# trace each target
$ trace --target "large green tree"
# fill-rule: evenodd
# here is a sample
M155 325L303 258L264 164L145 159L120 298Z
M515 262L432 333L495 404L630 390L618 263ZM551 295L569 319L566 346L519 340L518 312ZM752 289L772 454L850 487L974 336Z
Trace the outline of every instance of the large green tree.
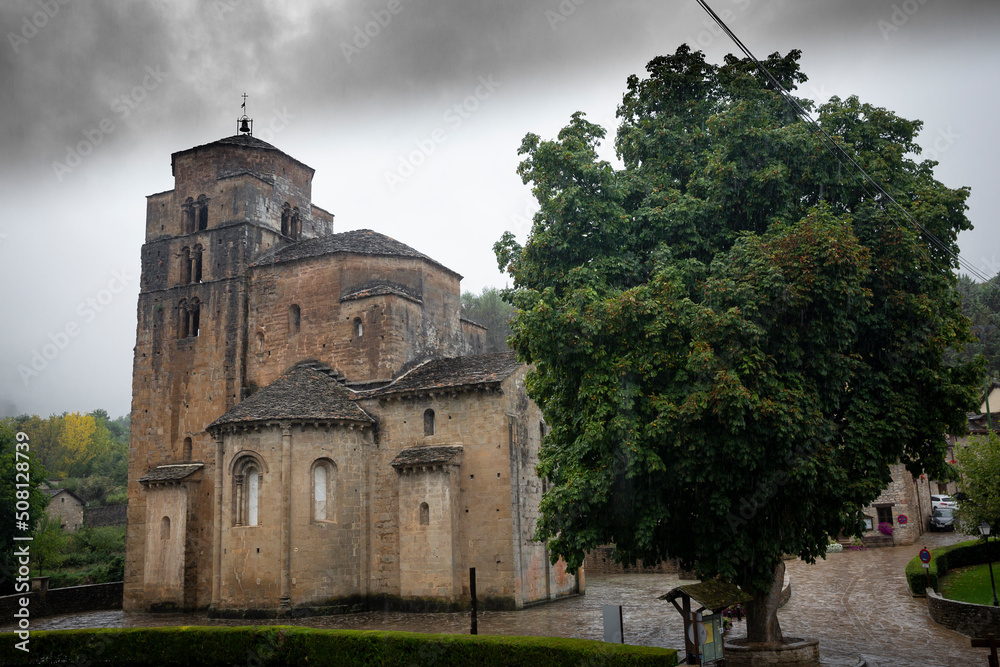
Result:
M915 473L943 474L946 432L962 432L979 384L981 359L945 364L945 350L961 348L971 340L952 272L957 233L971 226L964 214L968 189L949 189L933 178L933 161L915 162L919 124L858 100L834 98L817 110L822 127L928 231L920 234L881 195L836 158L752 62L729 56L720 67L683 45L672 55L650 61L647 78L630 77L618 114L617 153L624 166L618 170L596 155L605 131L577 113L553 141L529 133L522 142L519 172L541 205L523 248L509 233L495 245L499 263L514 279L508 298L517 309L510 343L524 361L534 364L527 387L551 427L540 453L539 474L548 479L536 536L574 568L588 549L611 542L621 562L677 558L700 575L734 582L751 594L748 631L751 642L781 640L775 609L787 552L811 561L824 555L830 536L862 531L861 507L875 499L890 481L889 465L901 460ZM806 80L795 52L771 55L764 64L786 90Z
M16 552L31 543L26 541L15 541L15 537L24 537L28 531L34 533L43 516L49 498L37 487L44 479L45 471L31 441L18 431L13 417L0 420L0 596L13 593L20 566Z

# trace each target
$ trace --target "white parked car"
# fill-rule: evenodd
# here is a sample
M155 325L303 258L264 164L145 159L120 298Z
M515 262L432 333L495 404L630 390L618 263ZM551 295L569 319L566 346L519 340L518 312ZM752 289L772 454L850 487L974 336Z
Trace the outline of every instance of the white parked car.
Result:
M932 509L944 508L955 509L959 506L958 505L954 498L948 495L940 494L933 494L930 496Z

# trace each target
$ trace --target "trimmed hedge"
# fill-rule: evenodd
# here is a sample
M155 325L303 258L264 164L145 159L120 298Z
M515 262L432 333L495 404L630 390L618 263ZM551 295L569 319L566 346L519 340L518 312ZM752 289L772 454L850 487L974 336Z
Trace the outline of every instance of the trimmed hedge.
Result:
M913 595L924 595L927 584L927 576L924 572L929 572L930 586L936 591L940 591L939 581L949 570L970 565L982 564L987 562L986 544L984 540L978 539L930 550L931 557L929 571L924 569L918 555L913 558L906 566L905 573L910 590ZM995 554L1000 545L991 545L991 553Z
M216 627L184 626L161 628L93 629L31 632L28 654L13 647L20 640L15 633L0 634L0 661L5 665L20 665L61 663L95 665L147 664L161 666L251 665L260 667L285 665L344 666L474 665L478 667L565 667L597 663L604 667L629 666L677 666L677 652L672 649L621 645L589 640L543 637L433 634L342 630L322 630L293 626Z

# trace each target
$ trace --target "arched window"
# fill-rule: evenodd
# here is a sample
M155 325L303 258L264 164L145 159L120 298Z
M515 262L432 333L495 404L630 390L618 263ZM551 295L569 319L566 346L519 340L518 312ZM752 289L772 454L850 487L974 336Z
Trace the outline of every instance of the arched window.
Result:
M183 285L189 284L191 280L191 258L190 249L187 247L182 247L180 255L180 283Z
M358 339L362 338L363 334L363 324L361 318L355 318L353 322L354 332L355 337Z
M191 255L191 268L190 270L193 282L198 283L202 282L202 258L203 250L201 245L195 245Z
M300 329L301 319L301 314L300 307L296 304L292 304L289 308L289 333L294 334L298 333Z
M301 226L298 207L294 207L291 214L290 235L292 239L297 240L300 234Z
M426 409L423 415L424 429L424 435L427 436L434 435L435 431L435 415L433 409Z
M188 308L189 319L188 330L188 335L192 337L196 337L199 335L200 323L200 303L197 299L193 299Z
M197 218L198 224L197 229L200 231L207 229L208 219L208 203L205 195L200 195L197 202L198 212Z
M254 457L246 455L237 460L234 466L233 483L233 526L259 526L260 491L262 484L262 477L260 465Z
M181 339L186 338L189 334L189 324L188 305L186 300L182 299L178 304L177 312L178 332L178 338Z
M336 512L337 466L331 459L319 459L313 464L312 478L313 486L312 499L312 517L314 521L323 521L336 522Z
M188 197L182 205L182 233L187 234L195 231L195 206L192 198Z
M419 525L429 525L429 506L426 502L422 502L419 507Z
M281 213L281 234L284 236L290 236L291 228L291 209L289 203L285 202L282 206Z
M170 520L168 516L163 516L161 520L160 535L161 540L166 540L170 539Z
M185 437L183 444L183 461L192 461L192 437Z
M265 337L263 332L257 332L256 336L257 350L257 354L262 355L265 351Z

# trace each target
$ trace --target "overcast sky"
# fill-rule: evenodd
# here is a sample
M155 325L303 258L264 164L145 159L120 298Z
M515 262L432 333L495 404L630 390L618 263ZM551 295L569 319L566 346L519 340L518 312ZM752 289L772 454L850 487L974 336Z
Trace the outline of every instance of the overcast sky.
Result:
M113 417L129 412L140 249L143 239L146 195L173 188L169 154L233 134L244 91L257 136L314 168L313 201L335 214L336 232L369 227L411 245L464 275L464 290L504 285L490 247L507 229L525 238L535 206L515 171L519 141L529 131L551 139L577 109L609 130L607 159L627 76L644 73L644 63L688 41L718 63L735 46L708 28L709 20L694 0L599 2L595 0L397 0L305 2L234 0L120 2L116 0L5 0L0 7L0 198L0 275L4 305L0 326L0 414L108 410ZM798 93L818 101L851 94L925 124L920 143L940 162L936 175L947 185L972 187L969 216L976 228L960 238L964 257L989 276L1000 271L1000 236L993 221L1000 202L995 166L1000 150L997 116L1000 3L950 0L712 0L712 5L758 56L799 47L803 71L811 78Z

